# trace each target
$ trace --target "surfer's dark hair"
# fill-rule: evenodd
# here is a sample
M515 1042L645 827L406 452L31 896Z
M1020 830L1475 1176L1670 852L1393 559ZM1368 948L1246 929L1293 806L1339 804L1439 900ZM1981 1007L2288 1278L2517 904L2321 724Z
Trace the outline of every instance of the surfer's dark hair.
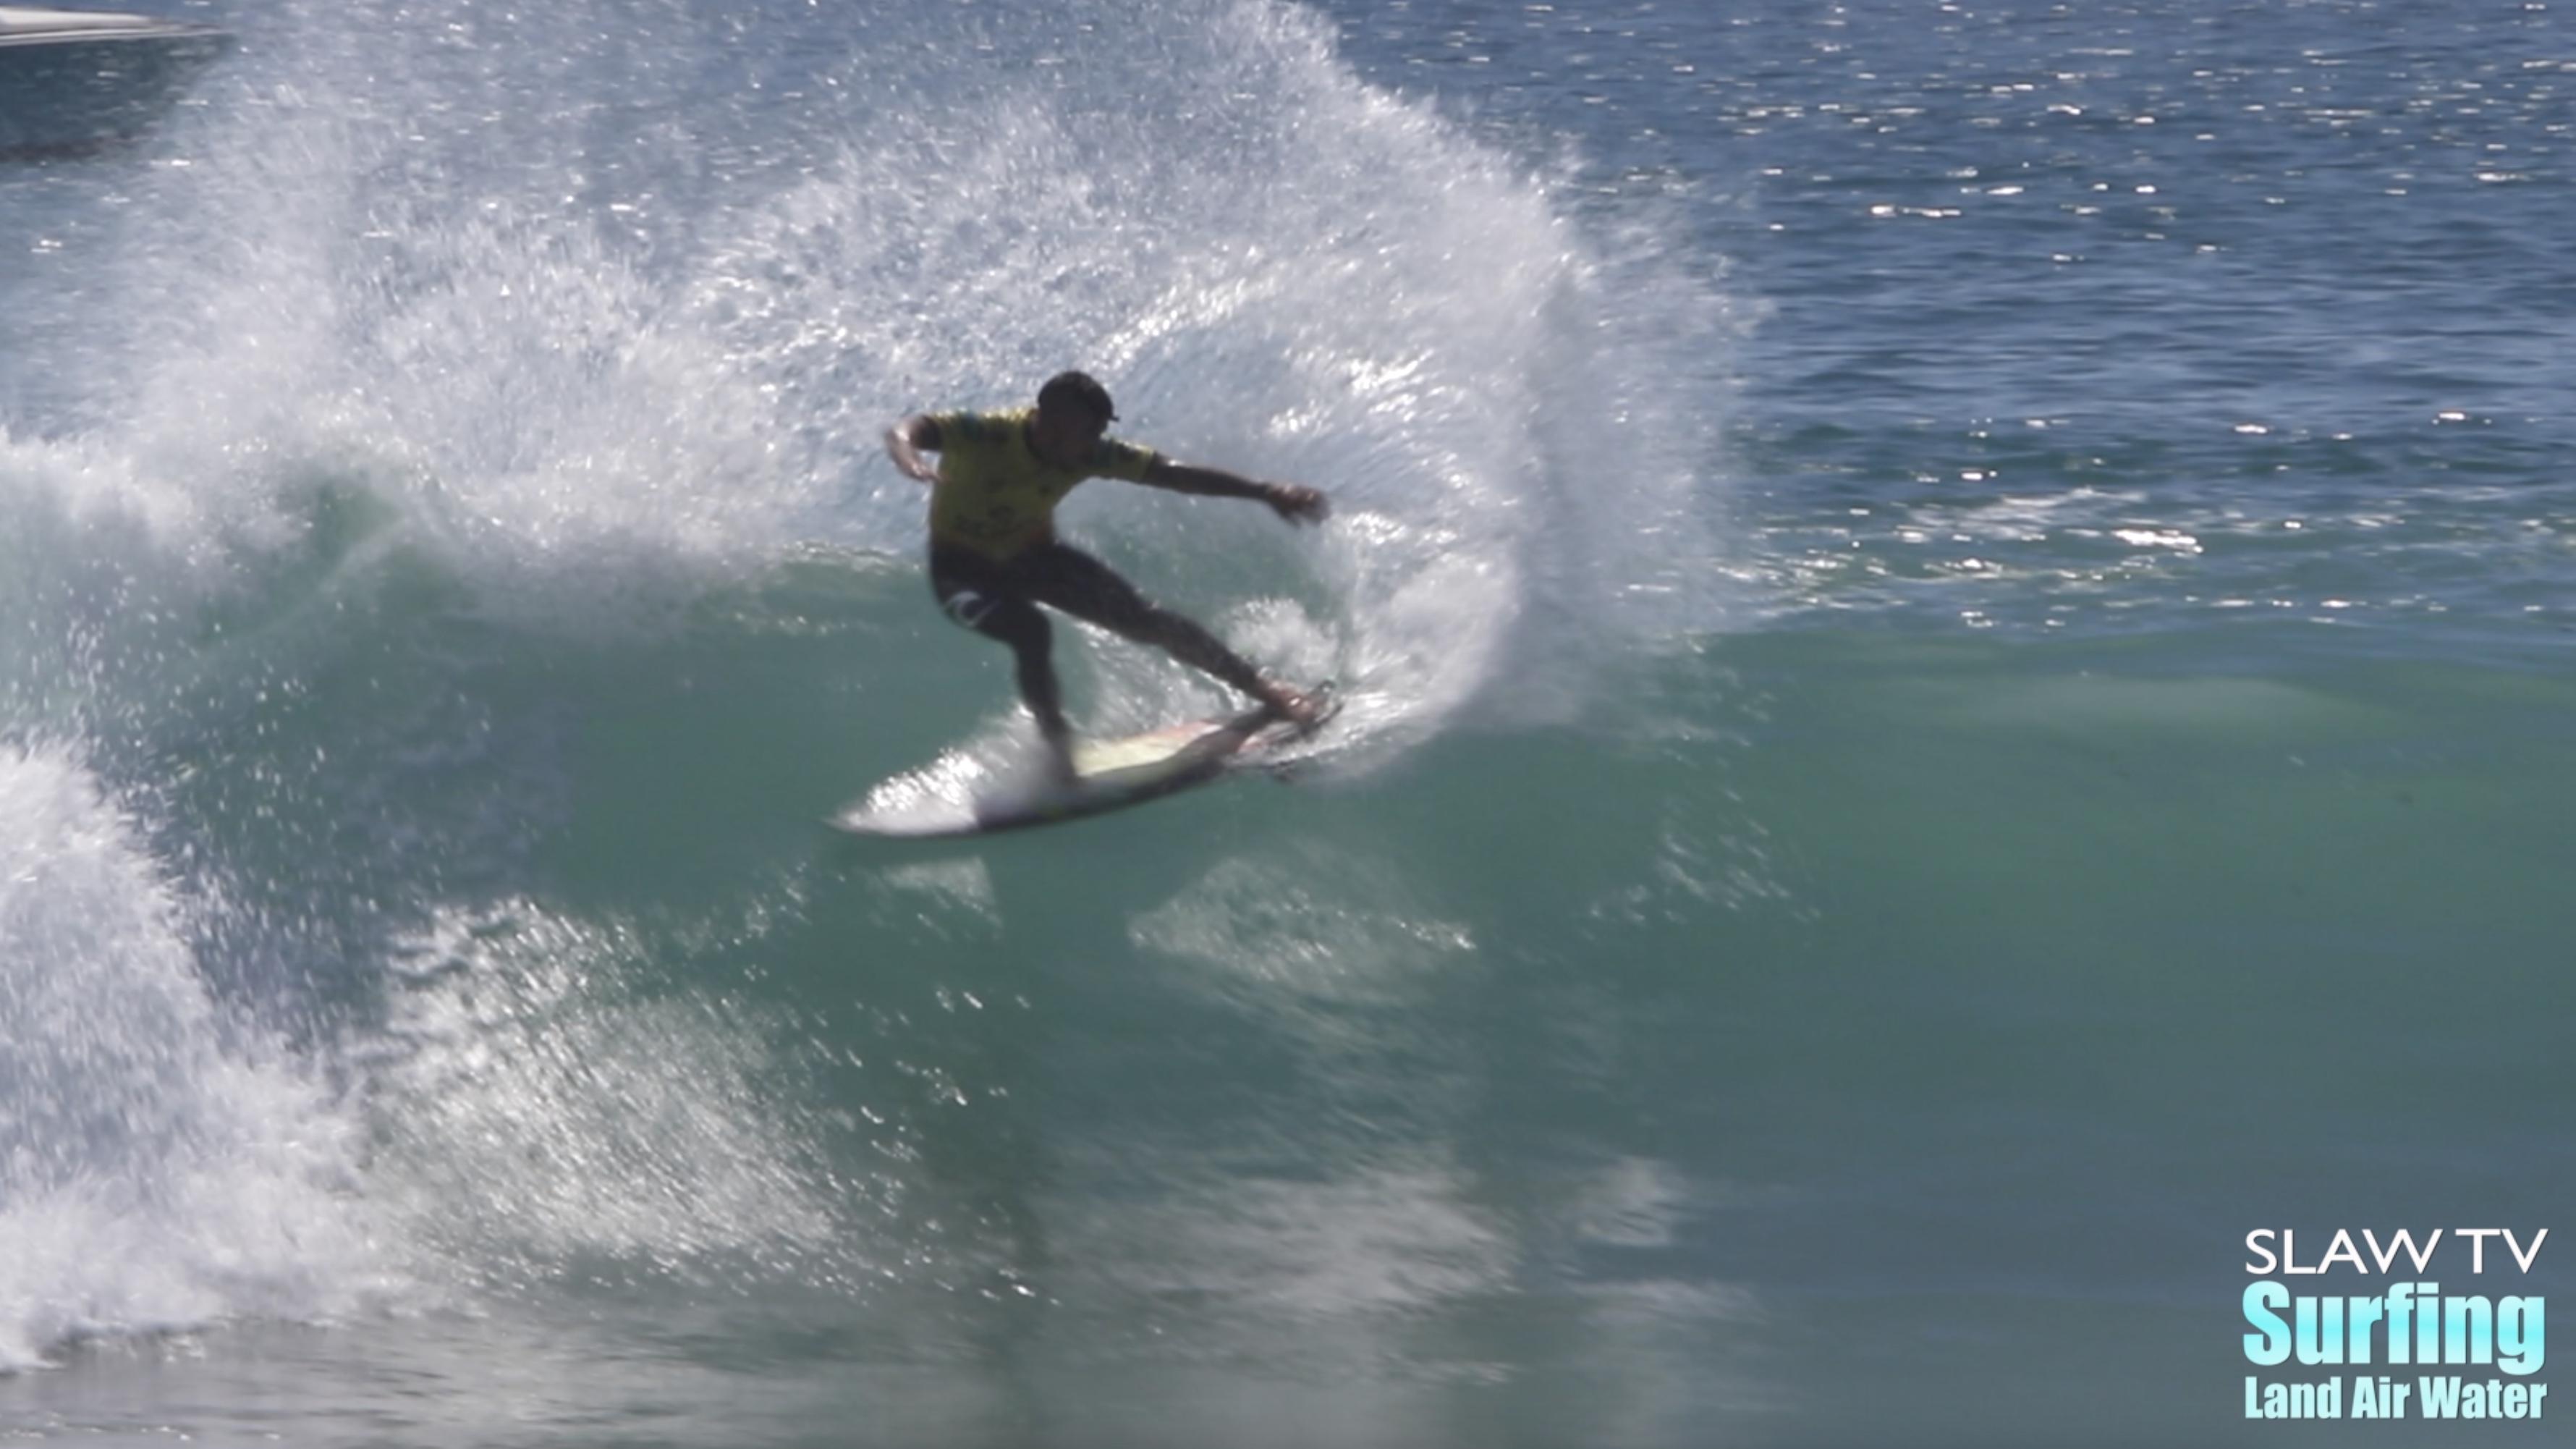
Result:
M1104 385L1086 373L1070 369L1048 380L1039 391L1037 399L1040 409L1073 408L1104 422L1115 421L1117 417L1111 397Z

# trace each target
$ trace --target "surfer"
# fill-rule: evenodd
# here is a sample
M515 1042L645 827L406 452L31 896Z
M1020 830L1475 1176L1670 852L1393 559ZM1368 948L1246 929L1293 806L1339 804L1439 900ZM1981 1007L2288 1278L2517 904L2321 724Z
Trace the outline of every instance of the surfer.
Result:
M1107 388L1085 373L1068 370L1041 387L1034 409L911 414L889 428L884 441L893 463L905 475L931 485L929 572L934 595L951 620L1012 648L1020 697L1034 717L1059 779L1072 779L1071 732L1051 658L1051 629L1040 603L1155 647L1253 697L1278 716L1304 729L1317 724L1323 708L1315 696L1271 678L1196 623L1148 600L1106 564L1056 538L1052 513L1067 494L1088 477L1114 477L1176 492L1260 501L1289 523L1319 523L1330 515L1329 499L1316 488L1253 479L1219 468L1181 463L1105 434L1117 415ZM922 454L941 454L935 468Z

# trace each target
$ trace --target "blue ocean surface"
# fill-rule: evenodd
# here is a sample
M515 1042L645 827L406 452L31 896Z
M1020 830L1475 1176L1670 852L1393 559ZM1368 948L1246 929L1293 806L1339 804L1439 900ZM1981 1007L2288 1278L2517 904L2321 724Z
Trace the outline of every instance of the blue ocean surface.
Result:
M168 7L242 43L137 147L0 169L0 1439L101 1445L1808 1446L2550 1444L2574 1403L2515 1418L2356 1420L2364 1378L2534 1385L2464 1326L2564 1292L2576 1225L2576 471L2576 20L2539 0L2198 3L1070 0L1067 5L214 0ZM1284 788L1248 777L1082 825L937 846L842 840L819 821L880 779L958 750L1005 761L1030 745L1002 651L943 620L923 580L924 496L878 445L907 411L1017 404L1068 365L1106 380L1132 440L1333 495L1329 527L1102 481L1066 504L1066 534L1278 671L1345 691L1326 754ZM1114 734L1230 704L1178 664L1068 623L1057 643L1080 727ZM2463 1303L2458 1360L2395 1364L2384 1317L2401 1282ZM2302 1353L2262 1362L2261 1282L2313 1301ZM2316 1298L2373 1303L2372 1360L2314 1328ZM2268 1386L2332 1384L2333 1418L2262 1419Z

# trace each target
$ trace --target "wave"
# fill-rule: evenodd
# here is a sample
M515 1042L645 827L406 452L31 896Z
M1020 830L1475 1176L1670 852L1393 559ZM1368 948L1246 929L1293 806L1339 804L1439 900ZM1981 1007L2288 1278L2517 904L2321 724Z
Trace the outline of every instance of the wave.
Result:
M1222 0L1080 4L1040 33L971 11L726 17L591 2L502 17L472 5L292 5L262 14L175 164L133 170L108 260L40 301L71 355L0 354L0 535L9 551L0 670L0 818L26 858L5 898L6 1072L51 1102L122 1102L113 1127L64 1106L16 1122L0 1216L39 1248L0 1281L0 1362L23 1364L75 1335L253 1316L327 1317L439 1282L534 1284L582 1257L778 1263L857 1283L934 1237L918 1163L852 1184L849 1161L918 1158L936 1091L875 1123L849 1105L885 1090L838 1080L858 1042L773 987L727 995L728 972L830 989L762 954L907 960L925 914L982 933L1019 892L971 869L821 857L802 829L843 795L966 734L1016 731L999 653L939 621L918 580L922 498L877 452L883 424L917 407L1012 403L1067 364L1109 378L1134 435L1180 456L1325 486L1339 514L1320 535L1286 531L1264 512L1095 485L1067 509L1067 528L1151 589L1289 674L1342 681L1351 769L1387 764L1459 722L1579 713L1603 659L1662 647L1727 616L1704 459L1721 402L1694 389L1733 327L1723 294L1569 214L1555 185L1420 103L1356 81L1311 11ZM1217 704L1216 687L1157 657L1085 635L1064 645L1083 721L1115 729ZM1204 932L1179 917L1150 928L1156 950L1192 950Z

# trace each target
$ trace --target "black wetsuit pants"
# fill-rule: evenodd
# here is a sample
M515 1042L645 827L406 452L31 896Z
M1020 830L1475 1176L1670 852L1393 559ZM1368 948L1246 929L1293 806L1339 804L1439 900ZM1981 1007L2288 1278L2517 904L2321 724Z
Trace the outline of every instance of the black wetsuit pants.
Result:
M1088 554L1058 542L1046 542L1001 561L963 548L933 543L930 553L930 581L941 608L956 622L1008 645L1014 651L1018 690L1048 739L1060 742L1069 734L1062 710L1061 692L1051 661L1051 627L1039 605L1046 605L1135 641L1160 647L1183 662L1258 698L1265 685L1258 670L1193 621L1149 601L1110 568Z

